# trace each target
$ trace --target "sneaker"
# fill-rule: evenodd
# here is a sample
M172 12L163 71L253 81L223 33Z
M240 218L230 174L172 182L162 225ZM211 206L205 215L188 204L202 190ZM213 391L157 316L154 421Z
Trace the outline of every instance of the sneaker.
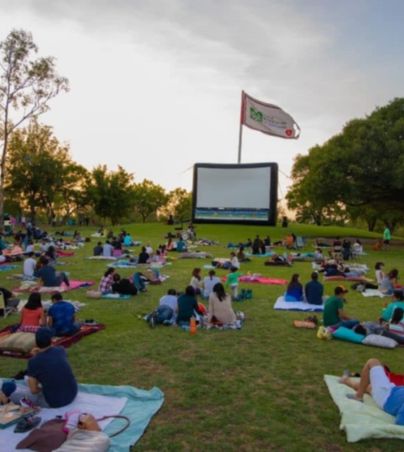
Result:
M18 421L14 430L15 433L24 433L36 427L41 421L41 417L35 416L31 414L24 416L23 418Z
M149 324L150 328L155 328L156 324L156 320L154 315L152 314L149 319Z

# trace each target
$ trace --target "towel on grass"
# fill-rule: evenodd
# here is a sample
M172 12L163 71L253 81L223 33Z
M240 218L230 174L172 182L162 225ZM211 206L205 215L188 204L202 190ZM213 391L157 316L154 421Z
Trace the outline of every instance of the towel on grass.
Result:
M339 377L329 375L325 375L324 379L333 400L337 406L341 414L340 430L345 430L348 442L356 442L363 439L374 438L391 438L404 439L404 427L396 425L394 417L386 413L378 407L370 396L365 395L363 403L346 398L346 394L354 394L353 390L338 382Z
M362 282L371 282L372 280L363 276L348 276L337 275L333 276L325 276L324 279L326 281L343 281Z
M116 293L107 293L107 294L100 295L102 299L119 300L127 300L131 299L131 295L127 295Z
M3 272L13 270L17 268L17 266L15 265L1 265L0 267L0 271Z
M95 283L92 281L70 280L70 285L68 286L64 283L60 286L51 287L43 286L38 286L34 283L36 285L29 284L25 284L19 288L13 289L13 292L19 293L28 292L50 293L55 292L65 292L73 290L84 287L90 287Z
M110 256L89 256L91 257L87 257L87 259L94 260L116 260L117 258L118 257Z
M255 254L248 252L247 252L244 254L248 257L269 257L274 255L275 253L271 251L267 252L263 253L265 254L259 253L260 254Z
M315 305L304 302L286 302L284 296L280 296L276 301L274 305L274 309L276 310L299 311L323 312L323 305Z
M78 411L92 414L97 418L107 415L115 415L119 414L128 417L131 423L125 431L115 437L111 438L110 452L128 452L131 446L139 440L153 417L161 407L164 401L164 395L161 390L155 387L150 390L143 390L128 386L115 386L84 384L80 384L78 395L72 404L62 408L53 409L49 408L41 410L39 414L43 421L49 420L58 415L63 415L67 412ZM15 446L23 439L24 435L13 433L15 425L1 431L2 441L9 446L9 450L15 450ZM105 434L111 435L116 432L124 425L122 420L116 419L108 419L99 423Z
M379 297L381 298L389 295L384 294L380 291L377 289L367 289L361 293L365 297Z
M246 275L239 277L239 282L255 283L267 285L284 285L288 283L288 281L283 279L278 279L259 276L251 275L252 276Z
M106 328L104 324L83 324L80 328L74 335L70 336L57 337L52 340L52 345L57 346L62 346L66 349L86 336L97 332ZM32 356L30 353L25 353L21 351L0 350L0 356L28 359ZM12 334L13 325L9 325L0 331L0 340L1 340Z

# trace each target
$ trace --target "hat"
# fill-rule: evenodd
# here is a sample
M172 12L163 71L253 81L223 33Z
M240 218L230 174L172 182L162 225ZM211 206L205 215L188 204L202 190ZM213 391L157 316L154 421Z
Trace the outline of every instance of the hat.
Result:
M36 343L39 348L45 348L51 345L51 341L53 336L53 331L49 328L44 328L46 327L42 328L39 328L36 333L35 336Z
M349 293L348 292L348 290L342 285L340 285L335 288L335 294Z
M16 390L16 382L15 384L14 380L6 380L8 381L4 381L1 387L1 390L7 398L8 397Z

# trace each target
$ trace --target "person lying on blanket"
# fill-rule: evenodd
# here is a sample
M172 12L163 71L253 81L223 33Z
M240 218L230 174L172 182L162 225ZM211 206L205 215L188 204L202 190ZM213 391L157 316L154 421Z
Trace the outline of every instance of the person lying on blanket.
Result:
M337 286L334 291L334 296L329 297L326 301L324 305L323 318L323 323L325 327L332 326L337 328L341 326L351 329L356 326L359 322L358 320L352 319L348 316L344 309L344 304L346 301L344 296L348 291L342 286Z
M137 294L137 290L135 286L129 279L125 278L121 278L121 277L118 273L114 273L113 276L112 292L117 293L121 295L135 295Z
M340 380L340 382L350 387L356 391L355 395L349 398L359 401L363 401L363 397L365 393L369 393L379 408L391 415L395 417L395 423L398 425L404 425L404 386L398 386L391 382L382 364L378 359L372 358L366 362L362 370L359 383L354 382L347 376L343 376Z
M36 347L32 351L33 357L29 359L27 370L27 387L18 386L16 391L11 394L10 398L13 403L55 408L66 406L71 403L76 397L78 390L78 386L75 377L68 361L65 349L62 347L56 347L52 346L51 342L53 334L52 330L48 328L40 328L35 335Z
M46 319L47 326L51 328L55 336L70 336L76 333L80 329L80 325L75 322L75 313L74 306L70 303L64 301L62 296L58 291L51 296L52 305L47 312L47 321Z

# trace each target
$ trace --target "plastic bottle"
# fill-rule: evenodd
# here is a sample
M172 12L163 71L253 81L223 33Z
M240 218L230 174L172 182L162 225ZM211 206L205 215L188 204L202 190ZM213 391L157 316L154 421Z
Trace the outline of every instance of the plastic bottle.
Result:
M195 317L191 317L190 322L190 333L191 335L195 335L197 331L197 326Z

